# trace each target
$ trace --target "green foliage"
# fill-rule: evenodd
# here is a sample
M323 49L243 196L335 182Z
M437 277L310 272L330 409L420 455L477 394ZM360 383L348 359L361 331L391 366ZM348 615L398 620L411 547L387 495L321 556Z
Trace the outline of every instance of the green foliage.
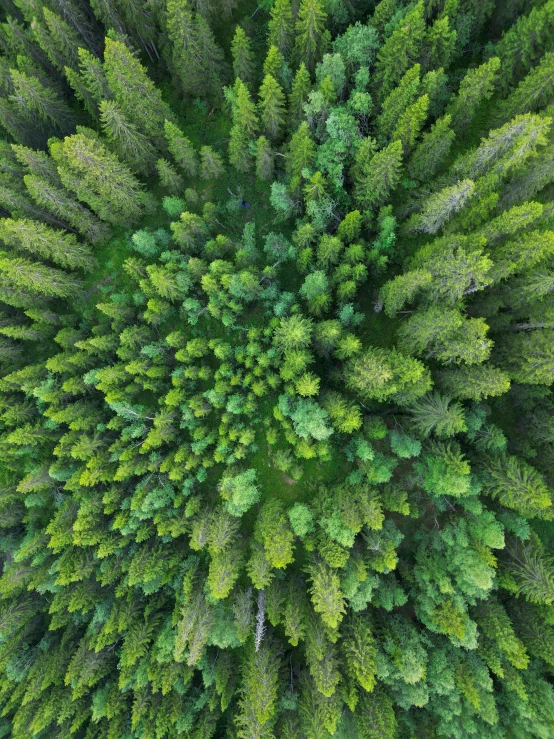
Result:
M552 79L553 1L382 0L365 8L339 0L277 0L249 8L231 1L8 0L0 22L0 736L94 739L200 739L531 738L552 736L554 716L553 420L554 342Z

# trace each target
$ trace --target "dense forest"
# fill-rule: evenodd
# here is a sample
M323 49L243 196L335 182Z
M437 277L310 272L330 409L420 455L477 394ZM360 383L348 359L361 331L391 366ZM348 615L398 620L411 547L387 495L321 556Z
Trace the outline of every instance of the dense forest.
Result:
M1 0L0 14L0 739L551 739L554 728L554 0L77 0L75 0Z

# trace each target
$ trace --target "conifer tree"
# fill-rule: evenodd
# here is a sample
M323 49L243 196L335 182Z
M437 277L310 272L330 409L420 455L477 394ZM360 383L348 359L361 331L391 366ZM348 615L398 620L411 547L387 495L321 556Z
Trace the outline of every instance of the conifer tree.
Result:
M128 120L136 126L139 131L150 137L158 137L162 135L164 121L173 117L162 96L148 76L145 69L121 41L114 41L107 37L105 43L104 66L105 72L109 87L122 112Z
M309 169L314 163L316 154L316 150L315 145L311 137L309 127L307 123L303 121L296 132L292 135L289 146L289 154L287 163L293 179L302 177L302 171L307 168Z
M326 40L324 31L327 20L327 15L319 0L301 0L295 27L296 31L295 52L298 60L306 65L307 70L314 72L316 64L324 53Z
M411 176L423 181L430 179L435 175L447 158L455 137L455 132L450 128L451 118L450 114L446 114L436 121L429 132L423 134L421 142L416 147L408 163L408 168Z
M93 119L98 120L98 107L94 98L88 90L80 73L71 68L66 66L64 70L67 81L73 90L76 98L82 102L86 110Z
M74 296L82 284L78 280L60 270L45 266L37 262L33 262L21 257L15 257L4 252L0 256L0 273L20 289L29 290L34 293L47 297L58 297L65 298Z
M76 193L78 198L88 204L101 219L113 224L126 224L134 221L142 213L142 195L140 185L129 169L125 166L98 141L79 133L51 146L51 153L58 165L58 171L64 185Z
M247 86L238 78L234 84L235 101L233 111L233 125L231 132L229 146L229 160L235 167L247 172L251 166L251 156L248 150L248 143L258 131L258 118L256 112L256 107L251 98Z
M203 146L200 151L200 167L199 171L201 178L207 180L220 178L224 172L224 167L222 159L210 146Z
M285 120L285 96L279 84L269 73L265 77L260 88L259 93L260 101L259 105L260 111L260 119L265 132L270 140L275 140L279 137L281 129Z
M274 168L274 156L269 142L266 137L260 136L256 143L256 177L261 180L270 180L273 178Z
M303 61L297 71L293 81L291 94L289 96L289 112L290 126L293 130L299 125L304 114L303 106L308 99L308 95L311 88L311 82L309 72Z
M155 158L155 151L147 136L140 133L135 125L129 122L116 102L104 100L100 105L100 119L103 130L108 140L116 153L133 171L147 175L152 171Z
M58 97L52 90L44 87L36 77L30 77L26 74L14 69L10 70L13 85L13 93L9 98L24 117L31 121L35 121L49 132L67 132L74 124L74 117L72 112L65 102Z
M184 180L171 163L162 158L157 160L156 167L162 188L173 194L180 194L184 189Z
M165 135L168 148L174 159L186 175L188 177L193 178L196 174L198 166L197 155L190 141L175 124L170 121L166 120L164 124Z
M252 85L254 81L254 54L252 50L250 41L241 26L237 26L231 48L233 59L233 73L235 78L239 78L248 85Z
M552 100L554 89L554 53L550 52L545 54L538 65L531 70L501 106L501 122L506 121L521 113L533 112L549 104Z
M447 110L451 117L451 126L459 133L473 118L480 104L492 96L501 64L499 57L493 57L478 68L468 71L462 80L457 94Z
M378 52L373 83L373 90L376 98L381 102L389 94L399 82L403 76L419 59L425 35L424 2L420 0L403 18Z
M99 106L102 100L108 100L112 98L113 94L109 86L103 66L99 59L87 50L83 48L78 48L79 65L79 69L85 88Z
M74 235L56 231L36 221L21 219L1 219L0 224L0 240L7 246L17 251L28 252L52 262L57 265L71 269L80 268L89 271L95 264L89 249L77 241Z
M455 50L457 35L457 31L453 28L451 28L448 15L443 15L427 28L423 44L422 56L424 70L443 68L448 67Z
M372 208L382 204L399 181L402 158L402 145L400 141L394 141L385 148L371 156L367 162L362 160L363 153L362 149L359 150L355 164L356 170L356 199L367 208Z
M294 27L294 20L290 0L276 0L270 11L270 20L268 26L268 43L277 47L281 53L286 59L292 47Z
M382 110L377 122L378 130L377 128L378 136L385 141L389 140L397 124L400 117L405 111L416 99L420 85L420 65L416 64L410 68L402 78L397 86L387 97L383 103Z
M109 228L104 224L86 208L73 198L69 196L67 190L51 184L48 180L36 175L25 175L24 180L26 188L35 202L60 218L78 232L88 241L95 243L103 242L109 235Z
M533 7L528 15L521 15L507 31L496 45L495 52L501 62L500 88L506 90L517 79L521 79L540 58L546 49L554 28L554 16L551 2L547 2L539 6Z
M78 62L78 48L82 45L78 36L75 32L62 18L47 7L43 7L42 12L44 23L35 18L31 24L35 38L50 61L59 71L63 71L66 65L75 66Z
M412 149L427 117L429 104L429 97L425 94L420 97L411 105L406 109L400 118L392 135L392 140L399 140L405 156Z

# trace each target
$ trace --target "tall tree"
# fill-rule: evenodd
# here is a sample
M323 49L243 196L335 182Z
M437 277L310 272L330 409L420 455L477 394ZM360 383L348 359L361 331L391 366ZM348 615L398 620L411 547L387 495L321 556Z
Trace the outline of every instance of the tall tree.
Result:
M109 87L122 112L128 120L135 125L140 132L151 137L161 137L165 119L171 120L172 114L168 106L163 100L160 92L149 78L145 69L123 43L106 38L105 44L104 65L105 72Z
M254 63L254 54L252 50L250 40L241 26L237 26L231 47L233 59L233 69L234 77L239 78L248 85L252 85L254 81L254 74L255 70Z
M266 75L259 90L259 98L260 118L266 134L270 140L276 140L279 136L285 120L285 96L278 82L271 75Z
M57 164L62 182L93 210L101 219L113 224L124 225L131 223L139 217L142 211L142 194L140 185L129 169L104 147L100 141L79 133L52 144L51 153Z
M327 15L319 0L301 0L296 26L295 52L299 61L304 63L309 71L314 72L316 64L323 55L327 41L325 30Z
M461 81L458 93L451 103L447 111L451 116L451 125L459 133L473 118L480 104L490 98L493 94L501 63L499 57L493 57L478 68L469 70Z
M276 0L270 11L270 20L268 26L268 43L277 47L286 59L292 47L294 24L294 20L290 0Z

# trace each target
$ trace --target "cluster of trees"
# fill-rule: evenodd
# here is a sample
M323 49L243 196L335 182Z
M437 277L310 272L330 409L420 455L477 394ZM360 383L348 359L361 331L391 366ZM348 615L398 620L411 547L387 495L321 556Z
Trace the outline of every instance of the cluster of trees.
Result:
M363 3L275 0L253 11L232 0L6 0L0 23L0 737L95 739L417 739L425 737L542 739L554 735L554 310L554 0L385 0Z

